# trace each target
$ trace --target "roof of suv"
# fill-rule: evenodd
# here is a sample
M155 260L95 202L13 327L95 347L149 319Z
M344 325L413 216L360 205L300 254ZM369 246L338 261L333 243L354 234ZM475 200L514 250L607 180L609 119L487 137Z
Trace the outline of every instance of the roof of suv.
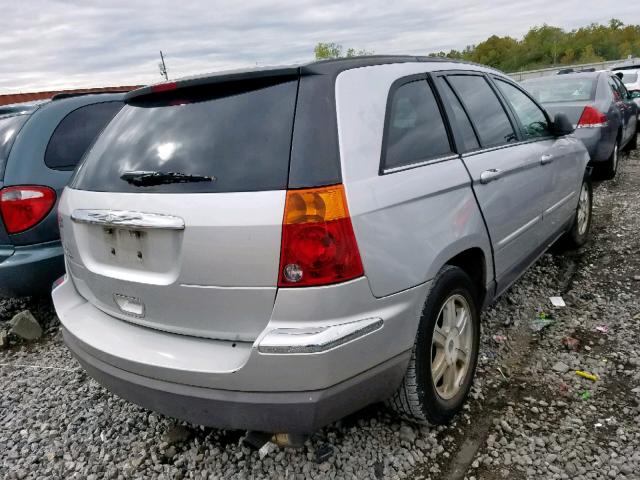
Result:
M475 66L479 64L452 59L437 57L402 55L369 55L316 61L303 64L269 67L248 68L209 73L200 75L181 78L174 81L161 83L147 86L131 91L125 95L125 102L132 98L183 88L195 87L210 84L234 81L266 79L267 78L292 78L304 75L323 75L336 76L343 71L362 67L394 63L421 62L434 62L461 63Z

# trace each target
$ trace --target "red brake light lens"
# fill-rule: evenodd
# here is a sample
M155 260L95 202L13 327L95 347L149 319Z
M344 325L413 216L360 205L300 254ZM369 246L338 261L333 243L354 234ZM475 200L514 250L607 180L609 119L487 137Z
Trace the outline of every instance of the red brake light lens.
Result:
M12 186L0 189L0 213L4 222L6 229L9 234L14 234L22 232L34 226L44 219L54 206L56 199L56 194L54 190L48 187L40 186Z
M178 89L177 88L177 83L175 82L167 82L169 83L165 83L154 85L151 88L152 92L156 93L174 90Z
M335 185L330 187L296 190L288 190L286 199L283 225L281 253L278 287L295 287L324 285L341 282L362 276L364 272L347 205L343 185Z
M606 115L594 107L590 106L586 106L583 111L577 125L578 128L591 127L597 127L606 126L608 120Z

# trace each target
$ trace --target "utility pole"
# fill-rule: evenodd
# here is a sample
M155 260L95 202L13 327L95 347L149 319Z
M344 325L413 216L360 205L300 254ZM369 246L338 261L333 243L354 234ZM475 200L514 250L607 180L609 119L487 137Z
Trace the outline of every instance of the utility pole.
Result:
M158 64L160 70L160 74L164 77L167 82L168 80L168 75L163 55L163 52L160 50L161 63Z

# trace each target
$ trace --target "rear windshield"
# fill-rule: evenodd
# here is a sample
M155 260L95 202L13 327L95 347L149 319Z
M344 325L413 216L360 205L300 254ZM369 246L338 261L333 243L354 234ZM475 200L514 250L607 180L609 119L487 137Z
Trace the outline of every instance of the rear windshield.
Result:
M24 124L29 117L26 113L21 115L16 115L0 117L0 179L4 178L4 172L7 160L13 144L17 135Z
M638 80L638 73L636 72L621 72L623 73L623 77L622 79L623 83L628 84L632 84L637 82Z
M152 96L126 105L105 129L85 156L71 184L76 189L96 191L159 193L192 193L275 190L285 189L287 184L297 82L292 80L276 83L272 80L269 84L255 82L238 84L209 86L206 92L191 93L178 90L162 96ZM175 182L131 182L136 172L148 173L173 174ZM185 176L207 177L207 181L185 181Z
M595 99L596 77L582 77L578 78L574 77L570 78L564 77L550 77L543 79L526 81L521 83L540 103L564 102L572 102L589 101Z

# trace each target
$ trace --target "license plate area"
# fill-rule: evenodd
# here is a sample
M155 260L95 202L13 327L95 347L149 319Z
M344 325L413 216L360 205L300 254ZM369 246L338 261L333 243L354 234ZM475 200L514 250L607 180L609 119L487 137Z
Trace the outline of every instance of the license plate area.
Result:
M75 223L73 227L82 265L92 272L110 278L157 285L166 285L176 281L181 269L182 255L181 255L184 230L155 229L81 223Z
M102 227L105 250L105 260L110 259L110 263L133 266L143 266L146 260L148 247L148 231L115 227Z

